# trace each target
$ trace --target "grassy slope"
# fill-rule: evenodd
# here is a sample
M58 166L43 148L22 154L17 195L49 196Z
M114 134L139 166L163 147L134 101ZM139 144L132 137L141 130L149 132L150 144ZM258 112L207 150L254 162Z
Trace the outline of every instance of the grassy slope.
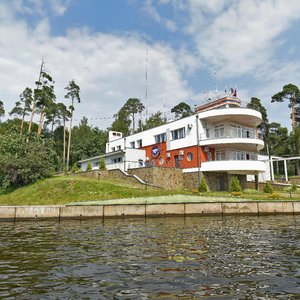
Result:
M175 194L175 192L148 187L146 191L145 187L138 184L133 184L129 182L121 180L100 180L82 177L55 177L38 181L38 182L15 190L5 194L0 194L0 205L40 205L63 204L68 203L73 201L114 199L134 197L153 196L172 194Z
M35 183L5 194L0 194L0 205L47 205L64 204L72 202L80 201L103 200L120 199L136 197L148 197L168 195L183 194L197 196L198 201L210 201L208 202L218 201L218 198L223 201L229 201L256 200L269 201L278 199L272 199L269 194L260 193L258 194L243 194L238 197L234 197L226 192L213 192L200 194L181 191L172 191L148 187L147 189L139 184L134 184L125 180L106 180L102 179L99 181L96 179L84 177L70 177L57 177L41 180ZM292 199L287 193L280 192L279 200L300 200L300 194L294 194ZM156 201L156 198L150 201ZM167 198L164 202L168 202Z

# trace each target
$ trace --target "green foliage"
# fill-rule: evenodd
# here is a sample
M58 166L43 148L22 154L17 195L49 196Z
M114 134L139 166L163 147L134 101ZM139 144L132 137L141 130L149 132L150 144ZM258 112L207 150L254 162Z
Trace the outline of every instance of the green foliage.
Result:
M0 120L2 116L3 117L5 114L4 106L2 101L0 101Z
M202 176L199 187L199 192L206 192L208 191L208 187L205 179L204 176Z
M99 170L107 170L104 158L101 158L99 162Z
M0 187L4 188L22 186L36 181L41 178L49 177L54 172L54 168L57 164L57 158L53 148L53 141L48 139L43 139L35 135L33 135L26 137L21 136L19 133L10 132L5 134L0 134Z
M231 176L230 184L229 189L230 192L241 192L242 190L242 189L240 185L239 179L235 176Z
M295 193L297 190L297 184L293 183L291 186L291 192Z
M265 186L264 187L264 191L263 189L264 193L267 193L272 194L273 192L273 188L270 182L266 182Z
M277 200L281 198L280 194L276 193L271 193L272 194L268 195L268 198L273 199L277 199Z
M165 120L162 117L162 113L159 111L150 116L148 120L146 120L146 123L143 128L144 130L152 128L165 124Z
M92 171L92 165L91 161L88 161L87 166L86 172L87 171L88 172Z
M72 166L71 170L73 174L74 173L75 173L79 171L79 167L76 161Z
M171 111L173 113L175 113L175 117L177 118L181 118L189 116L192 114L192 111L190 106L184 102L182 102L172 108Z
M257 194L261 194L260 193L258 190L254 189L244 189L243 192L245 194L253 195Z

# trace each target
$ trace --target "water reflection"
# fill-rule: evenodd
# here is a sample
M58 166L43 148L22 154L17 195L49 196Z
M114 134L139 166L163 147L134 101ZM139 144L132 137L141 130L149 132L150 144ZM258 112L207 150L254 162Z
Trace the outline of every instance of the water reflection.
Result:
M223 218L219 217L157 218L116 219L52 222L31 222L1 223L0 236L0 299L75 299L79 298L92 299L296 299L300 294L299 286L300 280L300 241L299 226L300 216L285 216L253 217L232 216Z

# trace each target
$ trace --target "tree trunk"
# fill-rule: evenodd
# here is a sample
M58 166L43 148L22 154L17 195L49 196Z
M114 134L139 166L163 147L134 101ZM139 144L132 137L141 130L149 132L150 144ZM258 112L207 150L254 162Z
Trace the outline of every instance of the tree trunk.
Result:
M64 126L63 133L63 164L64 172L66 172L66 165L65 167L66 160L65 162L66 158L66 118L64 117L63 121L64 125L63 128Z
M35 104L36 104L34 100L33 102L32 109L30 119L28 130L28 133L32 132L31 131L32 126L33 118L35 111ZM39 77L38 82L40 82L42 74L42 73L44 62L42 58L42 62L40 68Z
M69 136L68 143L67 158L67 172L69 169L70 153L71 139L72 123L73 114L73 110L71 110L70 124L69 129ZM73 106L74 100L72 97L72 108Z
M44 111L44 107L42 107L40 112L39 121L38 132L37 132L39 136L41 134L43 121L44 114L43 109Z

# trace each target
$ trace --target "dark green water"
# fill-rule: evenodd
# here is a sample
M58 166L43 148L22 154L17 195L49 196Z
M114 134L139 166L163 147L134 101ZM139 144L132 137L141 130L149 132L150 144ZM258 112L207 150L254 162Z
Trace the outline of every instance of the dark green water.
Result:
M0 223L0 299L300 299L300 216L239 217L232 216L223 218L219 217L209 217L129 219L96 220L51 222L36 222Z

